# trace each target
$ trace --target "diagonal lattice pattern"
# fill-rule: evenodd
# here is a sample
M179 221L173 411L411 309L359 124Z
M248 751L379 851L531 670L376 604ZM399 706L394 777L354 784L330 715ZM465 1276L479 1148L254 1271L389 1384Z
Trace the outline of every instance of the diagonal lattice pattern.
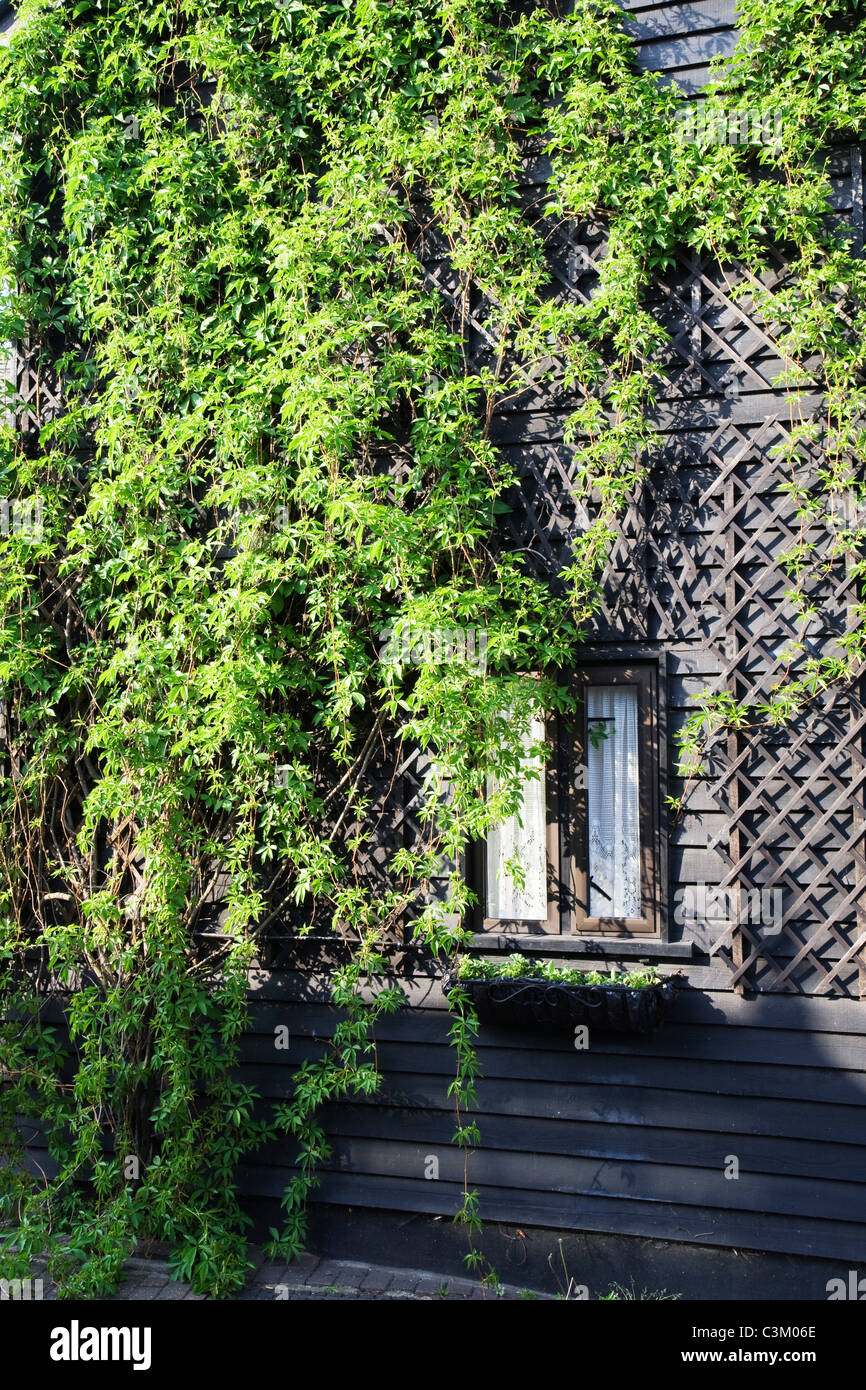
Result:
M709 685L758 706L786 676L794 649L827 655L847 629L854 592L843 564L829 565L811 622L805 627L786 597L790 584L781 559L802 529L777 456L795 418L816 411L821 396L807 386L796 408L775 381L782 369L774 324L763 322L749 298L733 293L749 274L688 253L655 280L649 303L669 332L665 380L654 415L662 443L647 461L646 478L620 521L587 639L593 643L642 642L663 653L673 646L709 652L719 673ZM713 844L724 866L718 885L741 899L762 892L780 892L784 911L771 925L741 919L710 948L736 988L854 996L866 994L866 830L866 704L860 683L820 698L791 726L779 730L760 725L718 738L711 751L708 788L725 824ZM576 446L565 443L562 431L573 400L561 379L563 366L554 358L525 371L511 363L513 386L491 420L491 432L517 476L500 542L521 551L529 568L554 582L588 521L592 503L577 491ZM370 772L372 833L357 858L356 873L370 882L383 875L392 849L415 842L424 832L419 816L424 778L418 751L400 748ZM602 225L551 223L543 217L544 159L526 161L525 210L547 241L553 298L590 302L605 249ZM419 207L415 250L452 323L463 331L472 363L494 365L501 350L483 294L452 267L447 244L427 211ZM61 410L61 385L46 372L36 347L19 344L16 381L18 426L27 436ZM112 847L135 889L135 850L116 826ZM784 286L788 272L781 254L761 282L763 289ZM48 606L53 623L65 623L64 595L58 590ZM851 150L851 170L861 154Z

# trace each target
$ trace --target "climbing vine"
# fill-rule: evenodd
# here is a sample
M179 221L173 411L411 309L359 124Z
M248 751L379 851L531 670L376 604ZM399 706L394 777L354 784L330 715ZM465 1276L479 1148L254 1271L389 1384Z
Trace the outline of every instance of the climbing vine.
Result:
M647 306L652 277L684 246L716 256L775 335L788 383L817 385L826 408L796 418L784 462L803 514L802 542L788 555L793 597L807 626L823 575L842 562L861 580L863 526L839 525L838 497L861 504L865 266L831 221L824 152L831 142L861 140L866 120L861 6L743 0L739 53L707 92L705 129L735 106L782 114L769 144L685 140L677 94L638 70L613 0L579 0L572 13L489 0L183 0L144 7L121 0L25 0L14 41L0 59L1 335L29 358L39 428L1 431L2 492L39 525L8 526L0 544L0 671L5 759L0 780L0 931L3 1272L14 1276L43 1254L64 1296L92 1296L110 1287L138 1240L169 1240L177 1273L222 1296L245 1278L244 1216L234 1190L236 1162L266 1141L290 1135L299 1156L271 1251L289 1256L304 1244L306 1201L328 1152L321 1105L379 1086L374 1024L404 1001L390 966L405 933L438 957L460 951L471 893L458 870L464 847L517 807L531 711L574 708L567 678L615 526L657 444L652 419L667 337ZM328 1054L297 1069L292 1099L267 1111L236 1075L250 964L274 923L297 935L330 933L342 952L331 985L341 1016ZM590 515L553 588L502 542L516 477L490 436L494 410L532 385L565 393L576 495ZM787 681L763 710L707 696L685 736L687 762L720 725L786 718L863 660L862 622L828 657L793 649ZM421 839L368 869L380 831L371 777L378 758L417 746L431 766ZM607 244L587 303L552 292L545 243L554 221L601 221ZM457 996L452 1034L471 1264L484 1270L468 1155L476 1143L474 1024ZM483 633L487 660L400 660L419 632ZM525 151L543 150L551 164L541 203L528 209L520 186ZM28 1170L21 1145L36 1124L49 1136L51 1172ZM781 247L791 270L777 286L764 273ZM807 477L800 462L808 445L825 461ZM430 883L451 873L445 902Z

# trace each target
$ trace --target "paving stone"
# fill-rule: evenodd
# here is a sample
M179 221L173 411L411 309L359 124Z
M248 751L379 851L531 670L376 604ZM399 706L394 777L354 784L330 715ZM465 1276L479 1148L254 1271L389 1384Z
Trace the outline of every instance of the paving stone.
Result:
M311 1281L308 1277L307 1283L313 1281L319 1285L333 1283L342 1288L358 1288L369 1271L369 1265L342 1263L337 1265L334 1279L328 1278L323 1275L321 1265L315 1272Z
M164 1279L158 1280L145 1280L133 1276L127 1278L111 1297L117 1300L149 1300L155 1298L158 1292L166 1287L168 1281Z
M296 1269L293 1264L282 1269L277 1276L263 1280L258 1274L254 1279L255 1284L261 1284L272 1289L277 1285L281 1285L291 1288L301 1287L309 1283L311 1276L303 1271Z
M255 1247L247 1247L257 1267L250 1271L246 1287L233 1297L241 1301L292 1301L382 1299L397 1300L484 1299L485 1294L478 1280L451 1277L428 1271L369 1265L356 1260L344 1261L305 1254L286 1265L257 1259ZM203 1301L210 1296L192 1293L190 1285L170 1280L165 1259L145 1257L138 1254L124 1265L125 1280L106 1301ZM521 1293L517 1286L508 1286L503 1297L517 1300ZM486 1301L498 1301L495 1293L488 1292ZM54 1286L46 1298L56 1298ZM448 1294L439 1294L444 1287Z
M307 1282L318 1287L337 1286L356 1287L360 1280L350 1266L341 1262L333 1260L326 1260L317 1266L312 1277L308 1277Z
M289 1282L289 1276L293 1267L282 1263L273 1263L263 1265L250 1276L255 1283L273 1284Z
M435 1298L441 1297L440 1290L442 1290L445 1298L450 1297L450 1285L446 1276L425 1275L414 1284L413 1291L415 1295L428 1296Z
M413 1290L418 1281L425 1277L437 1278L437 1282L442 1282L442 1278L424 1270L389 1267L383 1267L385 1273L390 1274L392 1278L391 1289Z
M150 1240L139 1243L135 1248L131 1260L136 1262L141 1260L146 1264L152 1264L156 1262L164 1263L169 1259L172 1247L169 1241Z
M453 1298L468 1298L474 1296L477 1292L480 1296L480 1285L475 1281L459 1278L449 1281L449 1296Z

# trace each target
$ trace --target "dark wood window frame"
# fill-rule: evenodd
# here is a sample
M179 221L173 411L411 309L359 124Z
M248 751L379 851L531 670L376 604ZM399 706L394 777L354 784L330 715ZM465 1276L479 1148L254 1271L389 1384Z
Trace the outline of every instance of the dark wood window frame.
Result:
M575 676L575 683L585 691L588 687L617 685L637 688L638 695L639 803L641 849L641 916L637 918L597 917L589 914L587 789L572 775L571 798L572 802L569 833L573 848L570 856L570 889L572 929L574 933L600 937L647 937L657 939L661 937L659 792L658 683L655 662L586 663ZM588 744L586 707L584 700L578 713L576 733L573 744L573 770L586 765Z
M474 888L478 898L479 907L476 917L478 929L483 932L500 931L525 935L559 933L561 910L555 886L560 880L560 831L558 774L557 759L548 759L545 771L545 782L548 914L546 920L493 918L487 916L488 884L486 843L479 844L475 856ZM556 750L558 741L556 720L547 715L544 720L546 742L551 750Z
M577 772L585 764L586 718L584 702L568 724L550 716L545 719L546 736L551 755L546 771L548 900L548 916L545 921L492 918L487 915L487 845L478 843L470 855L471 881L479 903L472 920L479 942L516 937L530 945L547 942L558 950L572 942L582 950L595 939L602 943L665 943L664 890L666 875L666 845L662 827L661 796L664 789L664 665L660 652L611 654L600 660L588 654L571 678L577 685L636 684L639 692L640 795L643 917L636 919L598 919L587 915L586 790L578 785Z

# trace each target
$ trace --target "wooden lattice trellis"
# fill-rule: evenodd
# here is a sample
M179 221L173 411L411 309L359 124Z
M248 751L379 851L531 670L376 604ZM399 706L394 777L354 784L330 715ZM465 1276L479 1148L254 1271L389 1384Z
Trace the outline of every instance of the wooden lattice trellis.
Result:
M649 590L655 613L651 635L669 643L689 639L719 655L720 674L709 688L725 689L754 708L767 700L789 672L792 644L801 639L810 654L833 655L836 639L846 631L853 594L844 563L831 566L820 597L819 618L806 630L787 597L791 581L780 560L801 533L794 500L782 488L786 478L776 456L788 435L784 394L767 399L766 383L780 367L774 345L763 325L732 300L725 276L689 260L677 285L661 285L673 312L699 326L700 334L673 336L674 349L684 355L699 351L693 367L703 382L692 408L684 401L675 414L692 436L685 445L692 458L675 459L683 438L673 434L672 472L652 470L647 483ZM854 995L863 993L866 937L862 928L865 710L860 681L817 699L791 726L778 730L759 725L727 736L714 751L713 796L727 818L727 836L717 847L726 863L718 885L737 904L759 893L781 892L782 916L754 923L744 911L710 948L729 967L734 987ZM722 422L706 431L707 384L733 378L758 388L754 397L739 390L718 401ZM800 407L807 413L819 403L807 392ZM711 322L706 328L696 306L706 304ZM664 506L674 496L675 514ZM677 510L684 525L673 526Z
M843 563L832 567L820 599L820 627L805 632L786 595L791 583L780 559L801 529L775 453L788 433L786 392L772 385L782 368L774 336L746 300L733 298L732 289L747 272L684 254L672 273L657 276L654 308L670 333L666 385L654 422L664 440L619 526L604 575L601 606L587 635L591 643L640 642L660 651L684 647L712 653L719 674L706 682L710 691L726 690L753 706L765 701L789 670L788 648L799 638L813 654L827 655L846 627L854 595ZM781 893L782 915L754 923L744 911L710 946L710 954L728 968L733 988L856 996L866 993L866 852L863 841L866 824L866 707L860 681L823 697L782 731L756 727L717 740L709 758L710 780L704 784L724 817L725 832L712 843L721 864L713 885L735 904L754 901L754 894ZM554 582L568 560L570 539L586 528L586 501L576 493L574 451L562 441L561 426L569 403L563 391L528 375L494 418L493 433L520 475L520 493L505 524L505 543L522 551L530 568ZM544 226L555 294L589 300L605 242L601 226ZM429 238L420 248L432 282L466 324L475 361L492 362L499 346L485 326L485 306L454 277L441 245ZM862 153L857 148L834 156L853 209L855 247L862 247ZM526 208L530 217L546 172L540 160L527 162ZM806 389L799 400L800 417L821 409L820 393ZM771 289L784 281L788 268L780 255L762 287Z
M601 606L587 635L593 643L640 642L658 650L697 649L713 653L719 674L708 685L758 704L787 670L786 646L800 634L780 559L798 526L773 453L787 432L785 394L771 385L781 367L773 335L745 301L732 298L733 272L685 254L674 271L657 277L654 307L669 331L668 378L655 421L663 441L619 526L603 582ZM752 730L729 736L712 748L709 788L727 826L713 844L722 865L716 884L735 895L777 889L783 894L783 917L769 926L741 920L712 944L711 954L728 968L732 987L847 995L866 993L866 851L863 843L866 824L866 704L859 684L816 701L814 708L785 731ZM528 566L555 584L574 539L587 525L587 501L576 492L574 452L561 437L570 402L566 391L541 375L550 362L525 375L491 420L492 432L521 478L501 542L522 551ZM415 750L401 749L395 763L371 769L373 835L355 862L358 875L372 882L384 873L392 849L418 838L423 767ZM420 208L417 251L430 283L467 335L467 349L476 364L495 360L501 346L488 330L485 299L451 267L445 241ZM554 294L589 300L605 245L602 226L591 221L578 226L545 224ZM35 347L24 344L18 354L18 426L28 433L61 409L60 390ZM835 568L822 595L822 627L805 638L825 653L844 630L853 596L845 569ZM542 160L527 160L526 215L533 219L546 173ZM850 155L851 205L862 214L862 160L858 149ZM117 843L134 891L134 847ZM781 256L768 283L783 281L787 269ZM815 409L820 397L806 391L800 410Z

